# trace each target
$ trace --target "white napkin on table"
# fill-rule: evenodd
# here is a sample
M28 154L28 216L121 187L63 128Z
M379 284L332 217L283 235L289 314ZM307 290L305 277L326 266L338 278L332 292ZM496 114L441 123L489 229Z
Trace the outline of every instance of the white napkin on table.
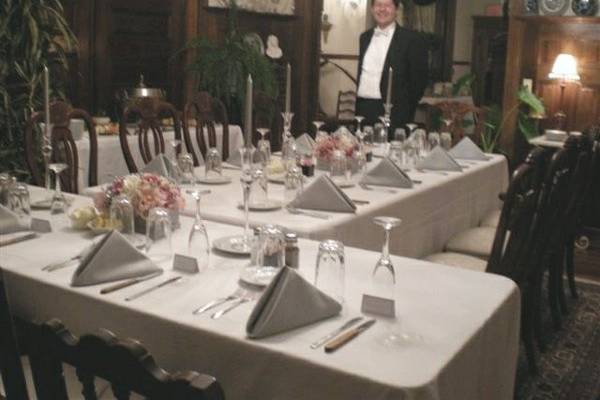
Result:
M85 286L131 278L146 276L162 270L143 254L136 249L124 236L117 231L113 230L107 234L87 252L87 254L83 257L79 266L72 276L71 286Z
M372 185L386 186L404 188L412 188L413 186L412 180L388 157L384 157L378 164L365 174L361 181L361 183Z
M316 144L315 140L309 135L308 136L307 132L296 138L296 143L297 153L302 154L312 154L314 150L314 148Z
M146 164L142 170L142 172L148 173L152 173L158 175L168 178L173 177L177 170L171 161L164 154L160 154Z
M247 322L246 329L248 337L256 339L287 331L325 319L339 314L342 308L339 303L306 281L291 268L284 267L273 279L255 306Z
M356 206L352 200L326 175L320 175L301 193L288 205L297 208L319 210L323 211L344 212L348 212L352 213L356 211Z
M439 145L432 150L426 158L417 163L416 168L419 169L423 169L445 171L462 171L462 169L458 163Z
M0 234L6 234L23 231L29 229L29 227L22 225L18 216L18 215L8 208L0 204Z
M449 153L452 157L456 159L475 160L487 160L488 158L485 154L469 137L466 136L450 150Z

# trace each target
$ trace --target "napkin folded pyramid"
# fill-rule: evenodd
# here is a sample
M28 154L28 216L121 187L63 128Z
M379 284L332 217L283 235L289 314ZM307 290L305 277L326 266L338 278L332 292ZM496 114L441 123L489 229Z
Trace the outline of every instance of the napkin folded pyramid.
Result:
M485 154L470 138L466 136L450 150L449 153L452 157L456 159L475 160L487 160L488 158Z
M314 150L314 148L316 144L315 140L309 135L308 136L307 132L296 138L296 144L297 152L300 154L312 154Z
M114 230L105 235L99 242L91 247L82 258L81 263L73 275L71 283L72 286L85 286L126 279L146 276L162 270L140 252L121 234L118 231Z
M313 182L288 205L298 208L337 212L355 212L356 206L350 198L326 175L321 175Z
M247 322L246 329L248 337L256 339L287 331L325 319L339 314L342 307L339 303L306 281L292 269L284 267L273 279L255 306Z
M439 145L432 150L426 158L417 163L416 168L419 169L437 170L444 171L462 171L462 169L458 163Z
M146 164L142 170L142 172L151 173L162 176L167 178L172 177L177 173L177 170L171 161L164 154L160 154Z
M0 234L6 234L13 233L21 231L27 230L30 228L21 224L18 216L13 211L6 207L0 204Z
M361 179L361 183L365 184L374 185L395 187L404 188L412 188L413 186L412 180L406 175L402 169L395 164L389 157L385 157Z

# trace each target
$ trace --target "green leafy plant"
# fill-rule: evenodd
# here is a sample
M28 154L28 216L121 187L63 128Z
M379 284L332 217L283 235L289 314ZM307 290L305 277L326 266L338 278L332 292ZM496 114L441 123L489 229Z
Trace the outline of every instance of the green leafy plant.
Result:
M517 93L518 103L503 115L499 106L495 105L485 108L486 118L484 128L481 133L481 144L484 151L491 152L497 150L498 143L503 128L510 117L517 113L517 126L520 133L528 140L538 135L535 122L529 117L531 113L542 115L545 113L545 108L541 100L526 87L521 87Z
M47 64L53 73L50 90L53 97L62 97L60 76L66 76L67 64L66 52L76 47L76 40L63 16L63 9L59 0L3 0L0 5L0 171L11 172L21 178L26 178L28 174L26 170L23 154L24 148L24 125L32 110L41 110L43 103L43 67Z
M465 92L471 93L472 85L476 77L474 73L468 73L463 75L459 78L456 81L452 86L452 95L457 96Z
M278 92L278 85L274 68L270 61L253 45L244 40L244 34L239 31L237 15L238 9L236 2L231 0L228 15L228 30L222 43L216 43L205 38L194 38L186 44L184 50L195 50L197 55L192 63L188 66L188 70L198 78L199 90L207 91L213 96L222 100L230 110L233 105L241 111L245 97L247 76L251 75L253 80L254 88L263 92L273 99L277 98Z

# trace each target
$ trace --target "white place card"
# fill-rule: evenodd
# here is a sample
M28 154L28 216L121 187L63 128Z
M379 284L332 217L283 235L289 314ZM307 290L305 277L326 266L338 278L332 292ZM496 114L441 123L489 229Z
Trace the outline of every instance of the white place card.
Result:
M188 273L192 274L199 273L199 269L198 264L196 258L187 256L180 254L175 254L173 261L173 269L181 272Z
M50 221L42 219L36 218L32 218L30 227L32 231L39 233L48 233L52 232L52 228L50 222Z
M379 315L384 317L395 318L395 300L386 298L364 294L363 294L361 310L362 313Z

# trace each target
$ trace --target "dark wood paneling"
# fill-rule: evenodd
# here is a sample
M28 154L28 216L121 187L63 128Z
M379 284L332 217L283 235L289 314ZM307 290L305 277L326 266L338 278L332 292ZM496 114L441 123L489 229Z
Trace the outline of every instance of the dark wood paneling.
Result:
M496 104L501 104L504 84L505 65L507 46L508 27L507 22L503 17L475 16L473 18L474 24L472 46L472 56L471 69L476 77L473 87L473 95L474 101L477 106Z

